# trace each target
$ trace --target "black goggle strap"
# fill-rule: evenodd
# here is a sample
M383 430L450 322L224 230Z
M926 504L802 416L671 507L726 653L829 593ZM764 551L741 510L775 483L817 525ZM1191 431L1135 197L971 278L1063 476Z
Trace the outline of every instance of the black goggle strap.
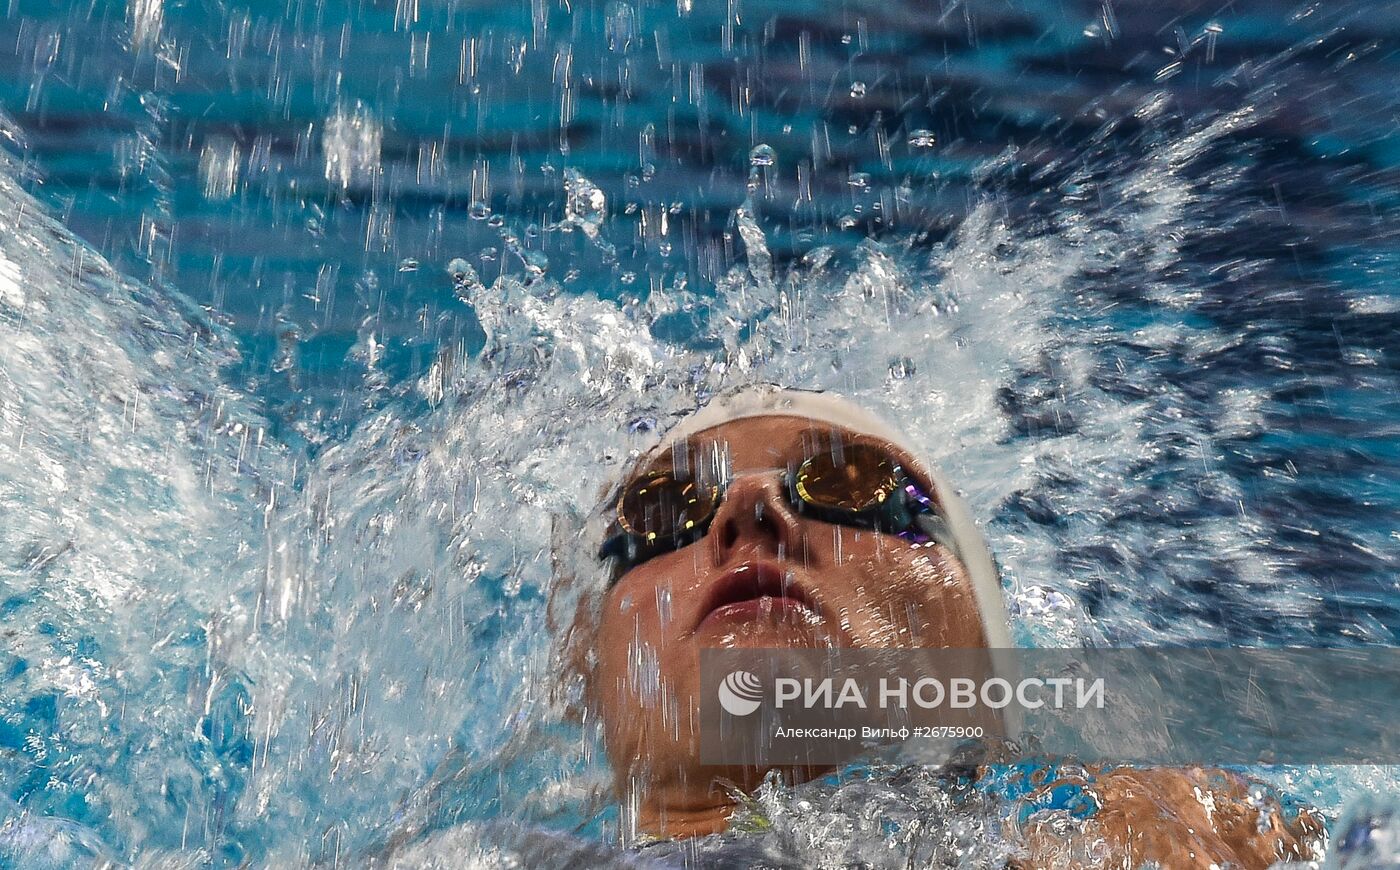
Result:
M610 584L615 582L630 569L656 556L678 549L703 537L708 528L708 522L674 535L660 536L649 542L638 536L621 529L606 539L598 551L598 559L602 562L613 560Z
M682 541L673 539L681 536L668 536L648 543L638 536L620 529L604 541L597 556L601 560L616 557L628 563L644 560L658 554L682 546Z

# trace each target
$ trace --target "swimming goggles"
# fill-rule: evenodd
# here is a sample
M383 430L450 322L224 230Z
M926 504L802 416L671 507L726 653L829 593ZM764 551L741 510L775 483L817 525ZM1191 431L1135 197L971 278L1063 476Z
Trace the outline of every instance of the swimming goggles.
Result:
M799 513L833 524L894 534L913 543L939 542L949 546L952 537L933 500L888 453L872 445L850 444L818 453L785 474L784 483L789 501ZM632 479L620 494L615 507L615 531L600 548L599 559L616 558L614 580L641 563L699 540L707 533L724 495L724 483L708 483L670 471L654 470Z

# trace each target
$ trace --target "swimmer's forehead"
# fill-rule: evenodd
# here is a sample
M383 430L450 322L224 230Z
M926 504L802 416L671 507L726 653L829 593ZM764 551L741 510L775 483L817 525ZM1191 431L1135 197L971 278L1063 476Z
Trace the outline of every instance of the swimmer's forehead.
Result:
M637 472L668 471L674 469L678 460L702 463L716 454L725 456L727 468L737 472L753 469L778 468L802 462L819 452L831 450L844 444L868 444L882 448L906 463L911 462L903 451L879 437L803 417L778 415L741 418L699 431L682 440L664 445L639 463Z

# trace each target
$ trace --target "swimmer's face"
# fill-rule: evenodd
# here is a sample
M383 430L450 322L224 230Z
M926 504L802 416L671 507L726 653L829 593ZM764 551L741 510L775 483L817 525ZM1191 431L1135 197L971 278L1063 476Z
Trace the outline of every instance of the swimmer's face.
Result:
M707 533L697 541L642 562L623 574L606 594L596 636L597 665L590 681L593 703L603 718L609 753L621 788L640 788L643 829L676 835L696 832L683 821L689 813L715 804L710 784L717 775L751 787L758 773L698 767L699 650L706 648L970 648L987 646L970 578L955 556L940 545L915 545L891 534L828 523L799 513L789 500L782 472L831 447L833 439L884 447L916 480L920 475L911 459L875 439L813 425L803 417L771 416L741 419L697 434L688 443L693 456L702 459L717 449L728 453L731 474ZM636 471L673 467L664 454Z

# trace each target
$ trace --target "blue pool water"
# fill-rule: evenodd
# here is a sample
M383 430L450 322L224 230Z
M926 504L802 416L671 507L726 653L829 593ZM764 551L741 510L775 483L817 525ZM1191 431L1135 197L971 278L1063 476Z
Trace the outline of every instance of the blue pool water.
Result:
M1400 636L1400 135L1400 4L845 0L841 3L389 0L10 0L0 30L0 440L0 855L15 866L82 866L103 859L143 866L495 864L555 842L520 843L516 823L608 841L619 834L592 733L570 722L551 658L551 546L624 459L701 395L754 378L839 389L899 419L963 487L1005 569L1017 636L1023 644L1395 644ZM1363 793L1397 791L1391 768L1290 768L1257 771L1340 824ZM858 850L868 832L827 824L826 855Z

